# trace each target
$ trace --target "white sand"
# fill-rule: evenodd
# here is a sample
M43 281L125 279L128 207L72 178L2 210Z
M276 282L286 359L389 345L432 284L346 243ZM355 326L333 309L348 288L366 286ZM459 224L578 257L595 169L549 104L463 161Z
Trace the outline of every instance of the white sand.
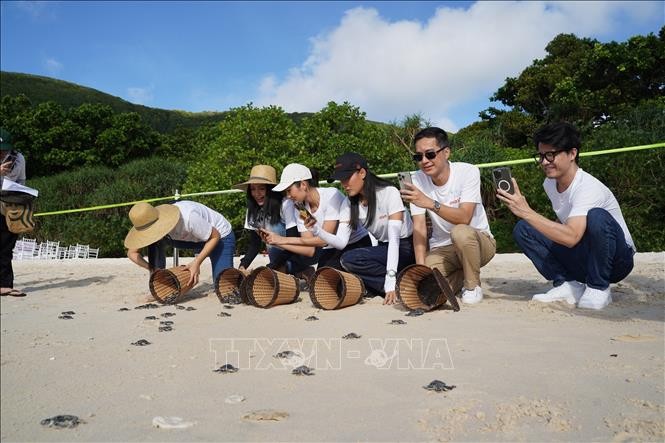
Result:
M530 295L548 288L524 255L497 255L481 272L486 298L479 306L462 306L460 313L442 309L419 317L405 317L404 308L383 306L378 298L340 311L317 311L306 292L298 303L265 310L245 305L224 310L212 290L209 261L203 266L202 282L182 304L196 311L177 310L173 306L149 310L132 309L148 301L147 273L124 259L14 262L16 286L30 293L25 298L1 297L1 441L368 441L661 441L665 440L664 361L665 253L637 254L635 270L622 284L612 286L615 302L601 312L571 308L565 304L530 303ZM271 355L289 349L311 355L315 376L294 376L289 366ZM40 420L60 414L73 414L86 422L73 429L57 429L40 426ZM183 430L152 427L155 417L180 417L187 425ZM457 387L445 393L432 393L421 388L436 378ZM212 371L228 362L240 367L237 373L223 374ZM159 320L174 320L174 331L158 333ZM75 311L72 321L58 318L62 311ZM148 347L131 346L140 338L152 342ZM234 394L245 398L239 404L224 400ZM350 331L362 336L356 340L341 340ZM223 353L232 343L239 349L237 355ZM408 322L404 325L388 325L394 318ZM169 319L159 317L164 312L177 313ZM320 321L303 320L314 313ZM221 310L232 317L218 317ZM158 321L144 320L154 314Z

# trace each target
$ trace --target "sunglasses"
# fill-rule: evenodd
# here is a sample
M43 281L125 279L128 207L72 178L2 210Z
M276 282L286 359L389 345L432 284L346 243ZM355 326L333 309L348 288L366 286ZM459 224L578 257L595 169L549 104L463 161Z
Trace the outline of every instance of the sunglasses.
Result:
M446 146L436 150L429 150L424 153L416 153L412 155L412 157L413 161L417 162L421 162L423 160L423 156L427 158L428 160L432 160L437 156L438 152L439 152L443 150L448 146Z
M554 162L555 158L559 153L564 152L566 151L564 150L558 150L554 151L550 151L543 153L535 153L534 156L536 163L541 164L545 158L549 163L550 163Z

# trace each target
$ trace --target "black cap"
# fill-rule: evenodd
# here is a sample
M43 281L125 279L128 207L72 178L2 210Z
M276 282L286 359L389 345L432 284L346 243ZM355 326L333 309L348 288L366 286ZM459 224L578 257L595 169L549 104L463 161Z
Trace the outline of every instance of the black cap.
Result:
M346 153L337 158L334 171L328 180L330 182L337 180L346 180L355 172L360 169L368 170L367 160L359 154L355 153Z

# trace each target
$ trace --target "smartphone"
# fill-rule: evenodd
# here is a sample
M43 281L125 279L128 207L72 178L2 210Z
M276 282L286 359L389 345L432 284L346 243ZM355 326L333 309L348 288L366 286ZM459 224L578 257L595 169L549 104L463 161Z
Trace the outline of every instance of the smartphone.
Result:
M492 172L493 180L497 189L500 189L514 195L515 192L512 180L510 168L506 167L495 168Z
M313 216L309 211L306 206L303 202L294 202L294 205L298 211L299 215L302 220L306 222L311 219L316 220Z
M408 171L404 172L399 172L398 174L398 178L400 190L406 190L405 184L412 184L412 180L411 173Z

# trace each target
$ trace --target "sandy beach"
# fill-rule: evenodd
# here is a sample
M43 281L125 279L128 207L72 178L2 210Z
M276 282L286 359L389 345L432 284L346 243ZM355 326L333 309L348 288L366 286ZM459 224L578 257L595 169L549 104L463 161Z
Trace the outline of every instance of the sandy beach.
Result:
M29 294L25 298L1 297L1 441L658 441L665 439L664 323L665 317L665 253L637 253L635 269L627 279L613 287L614 303L602 311L579 310L564 303L544 304L530 301L531 295L549 288L523 254L498 255L481 271L485 299L478 305L461 307L459 313L446 308L411 318L402 306L385 306L377 298L335 312L316 309L305 291L297 303L266 309L245 305L224 308L213 292L209 262L203 264L201 282L180 305L135 310L149 301L148 274L125 259L14 261L15 285ZM82 421L77 427L64 429L40 425L41 420L61 414L75 415ZM155 417L181 417L183 429L157 427ZM455 388L439 393L422 388L437 379ZM294 376L290 370L303 363L315 369L312 376ZM228 362L240 369L234 373L212 372ZM160 321L173 321L172 331L159 332ZM282 360L273 356L289 349L297 356ZM152 343L146 346L131 345L142 339ZM361 338L341 339L352 331ZM70 310L72 319L58 318ZM319 321L305 321L314 314Z

